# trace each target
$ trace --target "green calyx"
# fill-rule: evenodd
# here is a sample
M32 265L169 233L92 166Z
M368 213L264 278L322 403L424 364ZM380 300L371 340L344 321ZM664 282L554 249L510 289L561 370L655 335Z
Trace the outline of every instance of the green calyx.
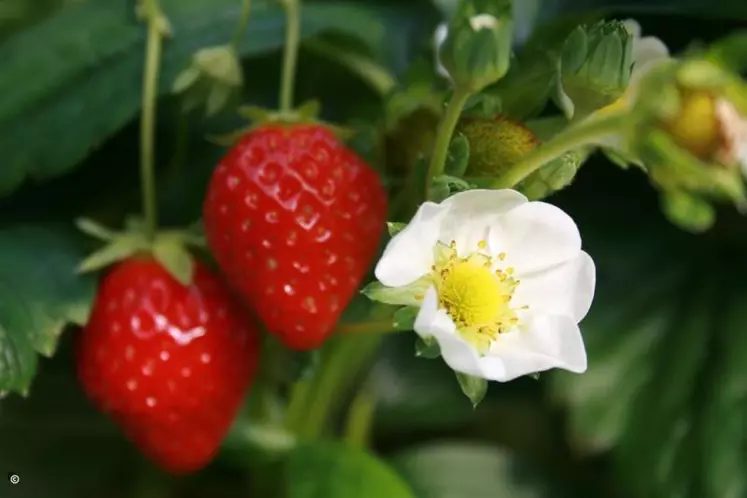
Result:
M205 247L205 242L202 236L193 230L167 230L159 232L151 240L147 235L144 224L141 220L134 218L127 220L124 231L113 231L89 219L82 218L75 221L78 229L90 236L104 242L104 246L90 255L80 263L77 269L79 273L93 272L129 258L141 256L155 258L169 273L174 279L184 285L191 285L193 274L192 256L187 247Z
M232 146L246 134L260 127L269 125L288 126L303 124L312 124L325 127L330 130L342 140L346 140L354 136L354 131L348 128L338 126L318 119L322 107L318 101L312 100L304 103L299 107L288 112L268 109L256 106L243 106L238 109L238 114L251 122L251 125L239 129L224 135L207 137L209 141L221 146L228 147Z

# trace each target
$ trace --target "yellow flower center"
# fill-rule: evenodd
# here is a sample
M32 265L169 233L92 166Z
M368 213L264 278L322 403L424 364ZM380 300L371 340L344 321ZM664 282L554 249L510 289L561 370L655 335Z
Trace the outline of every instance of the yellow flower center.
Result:
M432 277L439 299L439 307L447 312L454 322L460 334L482 354L486 353L499 334L519 324L516 309L509 305L515 289L519 282L512 277L514 270L510 267L503 269L497 268L507 255L502 253L494 257L487 255L484 251L487 246L485 241L480 242L476 251L465 257L459 257L455 244L454 240L448 245L437 243Z
M721 146L722 140L719 123L716 112L716 105L714 97L705 91L682 92L682 102L679 113L664 125L679 145L698 157L708 159L716 153Z

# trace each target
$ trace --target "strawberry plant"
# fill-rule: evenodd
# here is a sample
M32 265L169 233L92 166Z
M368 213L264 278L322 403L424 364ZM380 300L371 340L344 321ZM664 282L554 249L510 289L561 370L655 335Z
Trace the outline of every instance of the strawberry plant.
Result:
M271 498L632 497L738 498L747 495L744 421L747 416L744 319L747 236L747 11L737 2L562 0L44 0L0 0L0 418L0 497L225 498L252 496Z

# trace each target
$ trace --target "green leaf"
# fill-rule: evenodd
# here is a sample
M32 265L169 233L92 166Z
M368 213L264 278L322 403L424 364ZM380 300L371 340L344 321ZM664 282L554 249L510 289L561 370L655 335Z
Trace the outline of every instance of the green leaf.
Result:
M581 324L589 361L588 371L581 376L556 371L549 378L555 392L568 406L571 438L578 450L595 453L612 450L619 480L626 484L626 495L659 498L676 496L686 498L746 496L747 479L740 469L747 468L747 453L734 441L742 441L747 413L747 394L742 387L747 380L745 365L746 338L744 333L747 272L743 263L745 234L743 218L735 216L716 225L708 239L670 230L659 217L653 224L650 213L656 205L648 205L649 213L632 216L632 203L627 203L626 221L617 223L608 218L596 234L588 227L580 226L588 252L594 255L600 273L606 276L599 281L590 313ZM636 225L636 238L622 229Z
M464 443L425 444L393 457L393 464L410 484L418 498L545 498L561 496L546 478L527 467L525 463L512 454L486 444Z
M286 477L288 498L416 498L404 481L386 464L372 455L357 448L337 443L320 442L316 444L309 444L298 447L289 458Z
M439 343L432 337L425 338L421 337L418 337L415 344L415 356L426 359L434 359L440 357L441 353Z
M39 180L61 175L69 171L110 136L136 117L140 107L141 90L138 80L142 70L145 28L132 13L132 4L123 0L86 1L68 7L4 40L0 47L0 145L3 151L3 166L0 170L0 196L13 191L28 177ZM170 92L179 73L186 67L194 50L227 42L240 14L241 3L234 0L163 0L160 5L173 24L175 36L164 45L159 91L162 95ZM409 15L406 6L399 9L400 17L374 4L339 2L305 4L302 21L302 36L306 38L332 28L355 36L379 54L391 41L387 35ZM279 2L266 0L253 6L251 20L237 48L239 55L244 57L269 52L282 47L285 35L284 14Z
M546 19L563 14L593 12L601 12L606 14L613 14L621 12L630 13L650 13L670 14L675 11L678 15L700 16L713 19L723 18L734 19L747 19L747 4L725 0L716 0L706 3L698 0L559 0L539 0L541 7L536 11L541 17Z
M464 395L468 397L472 404L473 408L476 408L484 398L487 392L488 387L488 383L486 379L466 374L459 372L455 372L456 377Z
M0 392L14 391L26 394L35 373L37 360L36 353L48 356L54 355L59 336L67 323L85 324L95 289L94 278L77 275L75 269L83 253L76 243L75 231L38 226L0 228Z
M408 331L412 330L420 308L413 306L405 306L396 311L393 317L393 325L396 331Z

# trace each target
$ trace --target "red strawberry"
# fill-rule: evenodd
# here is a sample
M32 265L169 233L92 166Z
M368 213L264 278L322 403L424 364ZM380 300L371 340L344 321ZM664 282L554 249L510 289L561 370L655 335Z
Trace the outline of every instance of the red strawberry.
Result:
M292 125L269 124L256 128L244 136L228 153L214 172L203 208L203 221L208 242L218 262L228 279L253 307L269 331L276 335L289 347L301 350L316 348L330 335L346 306L355 294L372 263L386 218L386 194L376 173L323 126L299 124Z
M79 337L77 362L78 374L85 391L97 407L110 415L144 454L166 470L176 474L191 472L204 466L211 460L235 416L256 369L259 350L258 337L252 325L232 300L224 284L201 263L195 262L193 284L188 287L181 285L155 260L147 258L131 258L117 264L104 278L99 288L90 319Z

